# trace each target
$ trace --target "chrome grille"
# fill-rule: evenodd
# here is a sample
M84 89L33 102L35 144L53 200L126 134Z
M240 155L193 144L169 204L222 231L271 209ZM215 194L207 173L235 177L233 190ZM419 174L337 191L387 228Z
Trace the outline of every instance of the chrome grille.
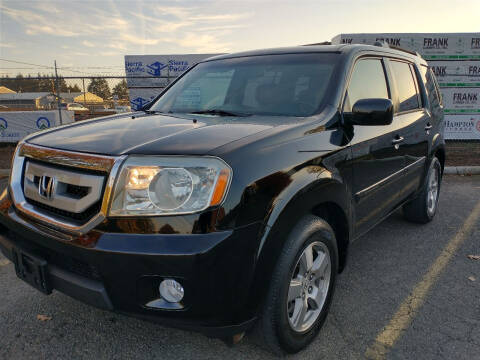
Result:
M48 148L23 142L16 149L10 180L9 189L16 210L24 216L31 218L36 222L54 230L77 236L85 234L102 222L106 218L116 176L126 156L113 157L109 156L74 152Z
M27 160L25 168L25 172L23 185L24 191L24 195L28 202L34 201L55 209L62 210L71 213L80 214L90 208L101 200L103 187L105 182L105 176L88 174L81 170L69 169L52 165L48 165ZM50 189L45 182L47 178L50 184ZM44 193L48 191L48 196Z

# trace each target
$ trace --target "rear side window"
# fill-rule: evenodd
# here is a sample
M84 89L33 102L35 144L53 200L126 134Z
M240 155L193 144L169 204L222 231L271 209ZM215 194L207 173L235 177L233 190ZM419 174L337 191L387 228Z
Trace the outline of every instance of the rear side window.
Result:
M380 59L363 59L357 62L353 71L347 92L344 108L344 112L351 112L354 104L360 99L377 98L389 98L388 90L383 65Z
M390 62L393 74L397 87L399 101L399 105L398 112L401 112L416 109L420 107L416 84L412 73L410 65L407 63L396 61L391 60Z
M430 104L431 108L434 109L441 106L442 103L441 96L435 77L431 69L423 65L419 67L422 79L425 85L425 87Z

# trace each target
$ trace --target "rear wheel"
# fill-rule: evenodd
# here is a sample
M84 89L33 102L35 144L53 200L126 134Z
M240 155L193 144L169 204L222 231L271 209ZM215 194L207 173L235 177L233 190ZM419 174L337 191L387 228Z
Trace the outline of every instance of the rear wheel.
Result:
M426 223L432 220L437 210L438 201L441 181L441 166L439 160L435 157L434 157L429 168L426 181L420 194L413 200L403 206L404 217L410 221L420 223Z
M333 292L336 275L338 271L338 254L334 232L327 222L315 216L307 216L300 221L291 232L283 248L275 268L264 308L257 326L257 334L270 349L277 354L296 353L308 345L318 333L327 315Z

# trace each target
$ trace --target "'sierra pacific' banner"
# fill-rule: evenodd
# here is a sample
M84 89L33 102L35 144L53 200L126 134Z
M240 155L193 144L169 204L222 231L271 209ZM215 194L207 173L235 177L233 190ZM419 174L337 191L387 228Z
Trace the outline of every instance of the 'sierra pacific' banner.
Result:
M147 103L162 91L168 85L192 66L205 59L219 54L186 54L182 55L125 55L125 68L130 99L132 109L137 110Z

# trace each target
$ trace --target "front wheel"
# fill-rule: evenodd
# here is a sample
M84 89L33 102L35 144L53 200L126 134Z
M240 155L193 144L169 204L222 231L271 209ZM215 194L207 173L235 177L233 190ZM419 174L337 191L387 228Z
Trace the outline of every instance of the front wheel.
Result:
M338 252L334 232L328 223L316 216L307 216L300 221L291 232L283 248L275 268L270 285L264 308L257 326L257 332L269 349L278 354L295 353L303 349L315 338L324 322L329 309L338 270Z
M436 213L437 209L440 190L442 172L440 162L435 156L432 161L427 174L426 181L420 194L413 200L403 206L404 217L410 221L420 223L426 223L432 220Z

